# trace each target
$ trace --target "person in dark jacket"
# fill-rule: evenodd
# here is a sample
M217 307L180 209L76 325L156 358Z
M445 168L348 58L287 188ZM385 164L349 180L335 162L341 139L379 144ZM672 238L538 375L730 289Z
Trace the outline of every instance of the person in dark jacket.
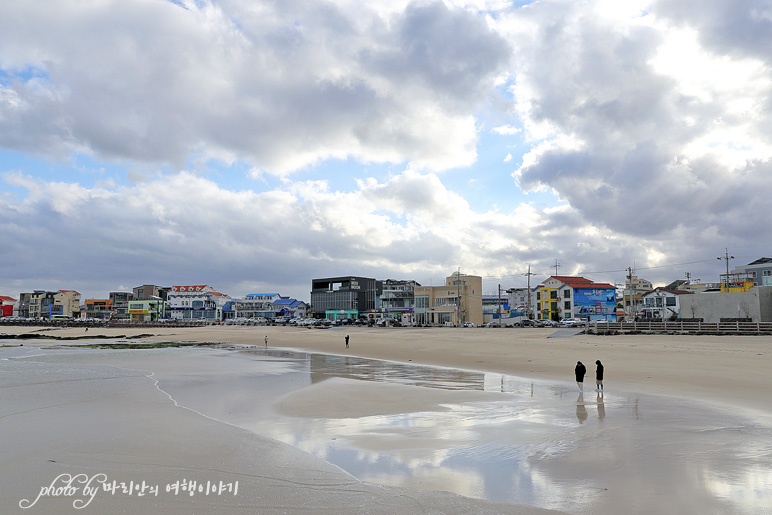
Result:
M575 368L575 373L577 385L581 394L583 391L583 379L586 373L586 367L579 360Z
M604 367L600 360L596 360L596 366L597 364L596 373L596 391L601 391L602 393L603 389Z

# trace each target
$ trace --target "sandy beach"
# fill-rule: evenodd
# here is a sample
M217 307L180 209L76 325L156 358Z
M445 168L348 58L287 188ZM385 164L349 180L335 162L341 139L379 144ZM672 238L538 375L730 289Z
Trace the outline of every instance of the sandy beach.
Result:
M588 364L587 390L593 390L593 362L600 358L606 367L607 411L630 401L612 396L615 391L631 392L659 402L718 410L721 428L734 424L734 416L750 421L755 435L771 427L770 337L701 337L656 335L551 337L553 329L390 329L356 328L317 330L303 328L218 326L192 329L90 329L87 335L123 336L122 341L147 333L138 342L204 342L225 344L216 348L170 348L129 350L77 349L78 341L8 340L0 352L0 428L5 438L0 508L3 513L62 513L85 504L83 484L76 495L48 488L52 482L102 480L159 486L159 493L100 490L83 510L98 513L444 513L548 513L528 503L498 503L441 491L462 478L448 477L421 488L378 481L374 476L363 482L317 456L281 442L282 435L266 426L258 431L249 422L281 415L288 420L361 420L404 413L422 413L426 424L446 416L450 406L478 406L501 401L501 392L436 389L358 381L350 378L326 379L280 396L263 413L244 415L234 413L258 387L241 391L237 385L250 379L250 359L231 359L233 346L263 349L265 335L271 348L430 365L524 378L561 395L538 402L558 414L568 409L576 427L588 411L602 413L593 393L586 404L575 400L572 368L578 359ZM594 513L652 513L650 507L673 507L671 513L721 512L722 505L711 499L694 500L674 493L650 491L633 485L624 486L641 497L619 496L601 503L587 502L576 506L595 506ZM571 495L571 482L582 483L593 474L618 489L623 486L613 477L613 462L600 456L583 456L581 449L566 453L565 460L539 464L541 472L549 472L556 497ZM772 475L756 471L772 469L772 449L761 444L748 459L759 502L772 502ZM684 420L674 425L673 447L688 449L690 432L705 432ZM217 390L217 396L228 400L227 410L201 395L203 385L222 383L227 376L234 386ZM395 442L370 438L359 445L394 451ZM78 337L86 336L83 329L56 329L39 334ZM192 479L198 482L193 492L175 490L174 483ZM4 334L30 333L38 328L2 327ZM645 437L650 429L639 425L621 430ZM650 439L630 447L644 456ZM201 493L201 483L218 486L217 493ZM726 456L735 463L743 458L727 447ZM752 513L758 502L734 511ZM350 348L345 348L344 335L350 334ZM580 508L558 511L580 514ZM642 460L642 473L652 469Z

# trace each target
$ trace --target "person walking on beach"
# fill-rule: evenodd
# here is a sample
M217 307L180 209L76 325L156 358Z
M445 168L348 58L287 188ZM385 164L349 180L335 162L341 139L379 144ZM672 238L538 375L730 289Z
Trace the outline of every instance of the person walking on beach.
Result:
M580 393L584 392L583 391L583 379L586 373L586 367L579 360L575 368L575 373L577 385Z
M349 335L346 335L345 338L345 347L348 348L349 348Z
M265 339L265 347L269 346L268 345L268 337L266 334Z
M596 391L603 392L603 387L604 367L600 360L596 360L596 366L597 364L596 373Z

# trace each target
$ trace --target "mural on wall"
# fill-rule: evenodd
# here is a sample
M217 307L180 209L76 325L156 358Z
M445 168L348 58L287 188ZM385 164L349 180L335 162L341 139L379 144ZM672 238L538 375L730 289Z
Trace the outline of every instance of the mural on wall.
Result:
M617 307L616 298L616 293L614 289L582 289L574 289L574 310L573 314L574 318L578 318L594 320L605 319L609 321L616 321L616 311Z

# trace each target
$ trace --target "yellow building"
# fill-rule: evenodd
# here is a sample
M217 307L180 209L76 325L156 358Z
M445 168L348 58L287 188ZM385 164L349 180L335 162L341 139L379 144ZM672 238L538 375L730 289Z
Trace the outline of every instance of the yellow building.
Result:
M451 325L456 326L468 323L479 325L483 324L482 301L482 277L456 273L446 278L445 286L416 286L414 294L415 298L415 323L423 325Z
M722 293L733 292L748 292L754 285L753 274L749 272L739 273L721 274L720 278L721 278L720 290Z

